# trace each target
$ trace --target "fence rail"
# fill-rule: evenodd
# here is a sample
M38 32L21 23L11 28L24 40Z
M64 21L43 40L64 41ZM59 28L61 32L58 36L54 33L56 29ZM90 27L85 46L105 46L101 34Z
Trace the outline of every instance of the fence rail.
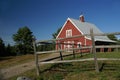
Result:
M86 60L94 60L95 64L95 69L98 73L99 72L99 68L97 60L104 60L102 59L97 59L96 53L96 49L99 48L120 48L120 45L106 45L102 46L104 45L100 46L95 46L95 44L94 37L97 36L103 36L112 35L110 34L115 35L120 35L120 32L107 33L101 34L95 34L93 33L93 29L91 29L90 32L90 34L78 35L70 37L64 38L53 39L47 40L43 40L37 41L33 40L34 51L35 55L35 61L37 73L37 75L40 75L39 64L45 64L54 63L58 63L73 62L84 61L84 60L88 61ZM63 51L60 46L60 44L59 46L59 50L46 51L40 52L36 51L36 46L35 48L36 44L38 44L48 42L52 42L56 43L56 41L68 39L75 38L83 37L81 36L90 36L92 41L92 46L88 46L80 47L79 45L79 48L75 48L73 47L69 49L65 50L67 49L63 49ZM89 59L75 60L63 60L62 56L62 52L68 51L69 50L73 51L73 55L75 58L74 50L83 50L84 49L90 49L94 55L94 58ZM56 61L42 62L38 63L38 55L48 53L56 53L59 52L60 54L61 60L63 61ZM106 60L110 60L108 59L103 59ZM115 59L110 59L113 60L117 60ZM59 44L61 43L57 43Z
M62 38L54 39L44 40L36 41L36 43L46 42L55 41L63 40L73 38L78 38L84 36L91 36L91 34L84 34L80 35L76 35L71 37ZM114 35L120 35L120 32L114 32L110 33L106 33L100 34L102 33L98 34L92 34L95 36L105 36L113 34Z
M93 58L86 58L88 59L83 59L71 60L58 61L53 61L41 62L38 64L46 64L59 63L64 63L77 62L89 61L93 61L95 59ZM96 60L103 61L112 60L117 61L115 60L120 60L120 59L110 58L99 58Z
M49 53L57 53L61 51L62 52L67 52L68 50L72 51L73 50L79 50L88 49L92 49L92 46L85 46L87 47L77 48L72 48L65 50L67 49L57 50L48 51L36 52L37 55ZM103 45L105 46L101 45L103 46L95 46L96 50L98 48L120 48L120 45Z

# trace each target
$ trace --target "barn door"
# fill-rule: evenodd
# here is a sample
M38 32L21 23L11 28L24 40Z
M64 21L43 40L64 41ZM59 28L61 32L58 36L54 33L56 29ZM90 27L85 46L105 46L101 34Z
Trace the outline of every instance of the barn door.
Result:
M77 42L77 48L81 47L81 42Z
M66 41L68 42L64 42L64 49L67 49L65 50L70 51L71 47L72 49L72 44L74 44L74 41Z

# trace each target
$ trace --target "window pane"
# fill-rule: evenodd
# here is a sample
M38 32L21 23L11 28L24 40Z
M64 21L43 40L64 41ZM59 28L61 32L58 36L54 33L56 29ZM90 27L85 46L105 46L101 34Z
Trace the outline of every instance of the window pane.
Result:
M72 35L72 30L70 29L71 30L66 30L66 37L71 37Z

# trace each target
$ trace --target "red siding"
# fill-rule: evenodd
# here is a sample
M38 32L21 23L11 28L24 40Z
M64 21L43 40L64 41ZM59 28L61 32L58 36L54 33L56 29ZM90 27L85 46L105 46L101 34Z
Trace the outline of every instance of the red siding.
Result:
M72 33L73 37L75 35L80 35L81 33L76 29L72 23L68 20L65 26L64 27L64 28L61 33L58 37L59 38L65 38L66 36L66 30L71 29L72 29Z
M68 20L66 24L64 24L66 25L62 27L64 27L58 37L59 38L65 38L66 36L66 30L72 29L72 36L79 35L81 35L81 32ZM92 44L91 40L87 39L84 37L79 37L81 38L74 38L62 40L58 41L61 43L63 43L67 41L74 41L74 44L77 44L77 42L81 42L81 45L85 45L85 39L86 39L86 45L91 45ZM64 49L64 44L60 45L62 46L62 49ZM56 45L56 49L58 49L58 45ZM77 46L78 45L74 46L77 47Z

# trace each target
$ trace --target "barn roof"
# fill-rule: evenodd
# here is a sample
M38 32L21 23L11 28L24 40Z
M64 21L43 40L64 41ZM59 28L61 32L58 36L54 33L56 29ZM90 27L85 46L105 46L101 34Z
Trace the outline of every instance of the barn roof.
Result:
M103 32L98 29L94 24L87 22L82 22L79 20L74 19L72 18L68 18L68 20L70 20L73 25L83 34L90 34L90 29L93 29L93 32L96 34L103 34ZM116 42L111 40L106 36L95 36L95 41L99 41L112 42ZM91 37L90 36L86 36L86 38L91 39Z

